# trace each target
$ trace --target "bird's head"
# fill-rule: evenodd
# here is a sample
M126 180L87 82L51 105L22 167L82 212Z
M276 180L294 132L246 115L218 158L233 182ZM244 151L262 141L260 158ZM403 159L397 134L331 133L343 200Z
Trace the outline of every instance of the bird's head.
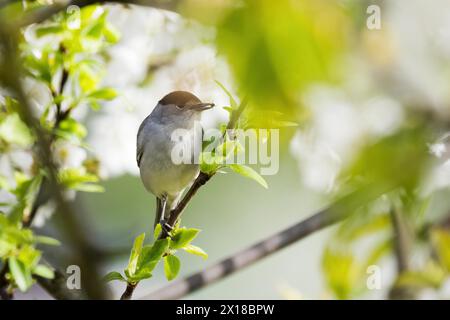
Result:
M174 91L164 96L160 101L159 101L155 111L157 112L161 121L165 123L194 120L199 119L201 112L210 109L214 106L214 103L204 103L192 93L185 91Z

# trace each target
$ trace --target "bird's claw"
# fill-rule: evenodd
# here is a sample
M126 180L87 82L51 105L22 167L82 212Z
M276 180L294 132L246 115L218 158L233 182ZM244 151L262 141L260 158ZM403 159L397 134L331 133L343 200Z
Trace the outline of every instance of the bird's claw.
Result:
M161 227L164 233L169 235L170 233L173 229L173 227L169 225L165 219L161 219L160 222Z

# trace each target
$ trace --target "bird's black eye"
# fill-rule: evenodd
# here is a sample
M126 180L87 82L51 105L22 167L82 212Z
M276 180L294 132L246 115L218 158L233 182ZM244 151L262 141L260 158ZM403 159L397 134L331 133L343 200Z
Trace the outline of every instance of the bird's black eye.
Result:
M177 105L178 104L175 105L178 110L182 110L183 108L183 106Z

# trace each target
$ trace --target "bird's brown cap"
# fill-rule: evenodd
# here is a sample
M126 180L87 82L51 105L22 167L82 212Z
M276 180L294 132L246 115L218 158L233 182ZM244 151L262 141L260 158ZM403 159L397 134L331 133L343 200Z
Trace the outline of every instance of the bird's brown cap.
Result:
M187 105L192 105L201 103L201 100L193 94L189 92L185 91L173 91L162 98L159 102L161 104L165 105L169 105L171 104L176 105L181 108L185 107Z

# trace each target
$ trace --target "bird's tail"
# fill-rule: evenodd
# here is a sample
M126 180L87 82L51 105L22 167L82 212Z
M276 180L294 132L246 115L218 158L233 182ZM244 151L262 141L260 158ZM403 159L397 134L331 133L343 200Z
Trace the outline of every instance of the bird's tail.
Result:
M155 229L157 225L160 221L163 215L162 201L163 200L158 197L156 197L156 208L154 224L154 229Z

